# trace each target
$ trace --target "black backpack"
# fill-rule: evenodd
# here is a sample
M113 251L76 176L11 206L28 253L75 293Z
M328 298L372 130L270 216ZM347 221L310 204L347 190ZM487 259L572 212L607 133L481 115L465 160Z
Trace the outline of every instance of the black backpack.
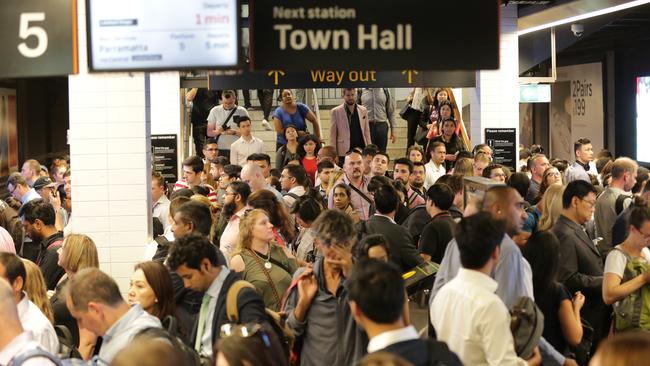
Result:
M615 207L616 215L618 216L624 209L625 201L629 199L633 199L633 196L623 195L625 194L620 194L617 198L615 202Z

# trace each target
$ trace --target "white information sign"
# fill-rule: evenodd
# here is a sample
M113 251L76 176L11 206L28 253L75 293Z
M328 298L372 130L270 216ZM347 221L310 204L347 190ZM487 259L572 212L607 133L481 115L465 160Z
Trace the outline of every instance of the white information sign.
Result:
M238 20L238 4L236 0L187 0L182 2L171 0L88 0L88 18L89 62L90 69L94 71L155 70L170 69L234 67L238 64L239 43Z

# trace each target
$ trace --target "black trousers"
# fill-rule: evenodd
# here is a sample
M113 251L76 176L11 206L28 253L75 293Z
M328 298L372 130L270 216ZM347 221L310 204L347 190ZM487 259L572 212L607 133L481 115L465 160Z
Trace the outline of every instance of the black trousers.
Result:
M197 155L202 158L204 157L203 152L203 147L207 138L207 123L202 125L192 125L193 130L192 134L196 152L196 156Z
M258 89L257 92L258 97L263 113L263 119L269 120L271 112L273 101L273 97L274 89Z
M406 145L407 151L409 147L414 145L415 141L415 135L417 132L422 115L422 112L414 109L410 108L407 112L405 116L407 123L407 147Z

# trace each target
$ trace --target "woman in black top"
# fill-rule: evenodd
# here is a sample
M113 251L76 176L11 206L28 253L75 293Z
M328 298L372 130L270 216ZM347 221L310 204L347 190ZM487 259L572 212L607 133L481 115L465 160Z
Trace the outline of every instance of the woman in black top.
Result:
M466 149L463 142L456 134L456 121L452 119L446 119L441 123L442 134L431 141L434 142L439 141L445 144L446 151L445 166L447 172L451 171L453 168L459 152L467 150Z
M293 160L301 160L299 152L298 131L295 126L290 125L285 128L284 133L285 138L287 142L278 149L276 153L276 169L282 170L287 163Z
M554 348L560 352L566 353L568 345L575 346L580 343L583 333L580 317L580 311L586 298L578 291L573 298L564 285L556 281L559 267L559 242L555 235L549 231L540 231L533 234L528 240L522 251L524 256L530 264L533 274L533 284L535 301L544 315L544 324L543 337L552 344Z

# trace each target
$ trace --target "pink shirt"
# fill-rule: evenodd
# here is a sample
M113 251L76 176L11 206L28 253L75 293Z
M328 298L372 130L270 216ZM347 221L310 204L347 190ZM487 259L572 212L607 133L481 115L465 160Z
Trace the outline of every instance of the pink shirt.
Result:
M212 204L217 204L217 196L215 191L214 188L207 184L202 184L202 187L203 186L209 190L208 198ZM173 190L174 191L185 188L191 188L185 179L181 179L175 183Z
M246 210L246 206L244 208L235 213L229 220L220 239L219 247L225 257L229 260L236 247L239 231L239 225L241 217L243 216Z

